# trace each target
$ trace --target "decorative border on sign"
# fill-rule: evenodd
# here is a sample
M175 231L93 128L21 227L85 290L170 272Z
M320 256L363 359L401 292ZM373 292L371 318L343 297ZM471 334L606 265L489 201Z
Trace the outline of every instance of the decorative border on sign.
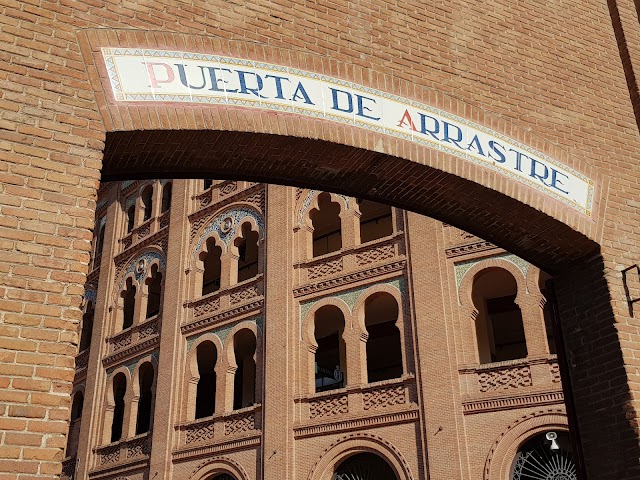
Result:
M432 148L490 169L531 187L589 216L592 215L594 188L594 181L581 173L532 148L491 129L470 121L464 118L422 103L355 83L316 73L268 63L228 57L218 55L142 48L118 48L102 47L102 53L115 101L144 102L171 102L238 106L263 109L303 115L315 118L321 118L396 137ZM382 125L376 125L353 118L333 114L324 110L318 111L298 105L277 103L261 98L255 100L231 98L227 95L213 96L174 93L170 94L141 92L129 93L124 91L114 57L139 56L144 58L159 59L197 60L214 62L220 65L256 68L275 73L291 75L314 80L368 94L406 106L437 115L491 136L560 168L581 180L586 186L586 196L584 205L541 186L539 182L534 181L498 166L495 162L483 161L466 152L460 151L429 138L415 135L412 130L402 131Z

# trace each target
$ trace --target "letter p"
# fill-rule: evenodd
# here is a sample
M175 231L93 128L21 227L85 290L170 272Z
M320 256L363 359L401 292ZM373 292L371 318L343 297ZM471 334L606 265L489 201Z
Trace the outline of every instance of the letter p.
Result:
M165 63L143 62L147 68L151 88L160 88L160 84L167 83L171 83L175 80L175 75L170 65ZM166 77L162 79L158 77L155 67L164 67L164 73ZM162 68L160 68L160 73L162 73Z

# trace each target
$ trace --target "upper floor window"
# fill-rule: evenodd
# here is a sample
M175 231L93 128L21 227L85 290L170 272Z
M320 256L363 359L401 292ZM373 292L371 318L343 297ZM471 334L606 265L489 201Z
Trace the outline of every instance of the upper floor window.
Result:
M105 236L106 224L102 223L99 229L98 235L96 239L95 256L97 256L101 255L103 249L104 241Z
M123 299L123 317L122 328L123 330L132 326L133 325L135 309L136 297L136 292L137 290L135 285L133 285L133 281L131 278L127 278L126 282L126 286L121 295Z
M163 186L162 193L162 199L161 212L163 213L169 210L171 206L172 186L172 182L168 182Z
M314 334L317 345L315 356L315 380L316 392L342 388L346 383L346 346L343 336L345 325L344 315L340 309L332 305L328 305L321 308L315 313L314 324Z
M313 228L313 257L319 256L333 252L338 251L342 248L342 231L340 213L340 204L331 201L330 193L321 193L318 198L318 209L311 212L311 217Z
M121 371L114 378L112 383L114 404L113 414L111 426L111 432L110 441L114 442L118 441L122 438L124 422L125 404L125 396L127 388L127 380L125 376Z
M94 320L95 311L94 307L93 302L89 302L86 309L82 319L82 324L81 335L79 349L81 352L90 347L91 342L91 338Z
M197 383L195 414L195 419L207 417L213 415L215 411L216 395L216 387L217 381L215 368L218 360L218 353L215 345L209 341L205 341L198 345L196 352L197 360L197 366L199 377Z
M258 232L251 229L251 224L247 222L242 225L242 236L235 240L235 244L238 249L238 268L237 281L240 282L253 278L258 274Z
M132 205L128 208L127 213L127 233L131 233L134 228L135 224L135 205Z
M153 366L150 362L146 362L141 365L138 372L139 378L139 396L136 423L136 435L148 432L150 430L153 405L153 394L152 389L154 381L154 370Z
M474 280L472 295L473 301L478 311L478 317L476 321L476 328L480 363L497 362L523 358L527 358L527 347L521 310L515 302L517 291L516 279L507 271L501 268L489 268L479 273Z
M143 221L146 221L150 219L152 215L153 205L153 186L149 185L145 187L142 193L141 198L143 209Z
M234 389L233 408L234 410L246 407L254 404L255 398L255 393L256 363L255 359L256 347L256 339L254 334L251 330L243 329L237 332L234 336L233 341L235 360L237 367L234 377Z
M216 243L215 239L208 238L205 245L206 249L200 255L200 259L202 260L204 269L202 275L202 296L206 295L220 289L221 279L221 261L222 249Z
M146 316L147 319L159 313L161 304L162 284L162 273L159 271L157 263L151 266L151 273L149 277L146 281L148 290Z
M360 243L364 243L389 236L393 234L392 211L390 206L367 200L359 200L358 204L360 211Z
M374 382L402 377L403 372L401 339L399 330L396 324L398 317L398 305L396 299L388 293L376 293L365 300L365 325L368 335L366 347L367 361L367 374L368 382Z

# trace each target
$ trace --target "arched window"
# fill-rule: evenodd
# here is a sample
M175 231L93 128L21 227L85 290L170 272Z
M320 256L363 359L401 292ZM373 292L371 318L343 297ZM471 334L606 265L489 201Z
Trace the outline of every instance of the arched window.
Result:
M128 208L127 213L127 233L129 233L133 230L135 223L135 205L132 205Z
M83 315L82 324L81 336L80 340L79 351L83 351L90 347L95 311L93 304L93 302L88 302L85 314Z
M169 210L171 206L172 184L172 182L168 182L163 186L162 195L161 212L163 213Z
M472 297L479 314L476 320L476 326L480 363L487 363L526 358L527 350L522 316L520 308L515 302L517 291L517 285L515 279L508 271L500 268L489 268L478 273L474 280Z
M151 363L145 362L139 369L139 396L136 426L136 435L149 432L151 423L153 394L152 389L154 378L154 369Z
M197 387L195 417L197 419L211 416L215 413L216 390L216 375L215 368L218 356L217 350L214 344L208 340L198 345L196 353L199 376Z
M577 480L577 473L568 433L560 431L550 431L533 437L519 448L513 463L509 480L543 480L550 479Z
M122 437L125 407L124 397L125 397L127 386L127 381L124 373L120 372L114 376L112 388L113 388L114 407L111 431L111 442L119 441Z
M368 383L401 377L403 372L401 343L400 332L396 325L399 311L396 299L388 293L377 293L367 298L365 302L365 324L368 334L366 347L367 357L367 367Z
M392 212L390 206L367 200L357 200L361 214L360 219L360 243L364 243L392 235L393 231Z
M552 303L556 299L551 298L547 291L547 281L551 280L551 276L540 270L538 285L540 290L546 301L544 305L543 312L545 324L548 347L551 354L557 354L553 325L553 318Z
M147 303L146 318L150 318L158 314L160 310L162 287L162 273L158 269L158 264L153 264L151 268L151 276L146 281L148 290Z
M79 438L80 428L80 424L82 413L84 397L82 391L77 391L73 397L70 422L69 427L69 431L67 441L66 454L67 458L76 454Z
M221 474L217 474L212 477L211 477L207 480L237 480L232 475L225 473Z
M337 307L329 305L321 308L315 313L314 324L314 336L318 345L315 355L315 378L316 392L342 388L346 383L346 346L343 337L345 321L342 311Z
M213 180L211 179L204 179L203 182L203 189L206 190L212 187L213 183Z
M203 262L204 267L202 283L202 295L206 295L218 290L220 287L221 269L221 261L222 249L218 246L213 238L209 238L206 243L206 251L201 253L200 257Z
M150 219L152 214L153 194L153 187L150 185L143 190L141 197L143 208L143 221L146 221Z
M136 288L133 284L131 277L129 277L126 282L126 286L125 290L121 294L123 298L123 321L122 328L123 330L132 326L134 318L136 295Z
M311 217L313 228L313 257L319 256L340 250L342 247L342 232L340 215L340 205L331 201L331 196L327 193L322 193L318 198L318 209L311 212Z
M242 329L235 334L234 339L234 351L237 368L234 379L234 389L233 408L234 410L246 407L254 404L255 400L256 363L254 357L256 350L256 339L253 332L247 329Z
M103 249L105 233L106 228L106 224L102 224L100 227L96 242L95 255L96 256L97 256L101 255Z
M331 480L399 480L391 466L382 458L372 453L359 453L349 457L344 461L338 465Z
M253 278L258 274L258 233L252 230L250 223L244 223L242 226L242 236L234 242L238 249L238 271L237 280L240 282Z

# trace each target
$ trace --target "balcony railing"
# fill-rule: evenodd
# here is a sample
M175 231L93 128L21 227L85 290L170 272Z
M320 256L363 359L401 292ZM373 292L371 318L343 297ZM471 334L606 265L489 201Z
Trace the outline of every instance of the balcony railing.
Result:
M77 370L81 370L87 367L89 358L89 352L90 352L89 348L87 348L77 354L75 358L75 369Z
M137 244L154 234L158 232L169 225L170 217L170 210L161 214L160 216L149 219L134 229L119 241L122 246L121 251L124 251Z
M219 290L192 301L186 303L185 306L189 308L189 314L186 322L186 326L216 314L242 307L262 300L263 296L263 275L260 274L253 278L223 290Z
M256 433L260 428L260 417L261 405L258 404L231 412L215 415L205 418L183 423L176 426L176 429L179 433L179 444L181 447L198 445L223 441L238 436L248 435Z
M298 396L295 401L299 408L300 421L304 423L311 421L325 421L347 417L358 417L404 409L417 404L417 394L415 382L415 378L411 373L396 379L386 380L368 384L351 386L307 396Z
M459 369L461 375L462 391L468 395L488 395L503 394L507 392L522 392L533 389L560 389L560 376L556 355L550 355L545 357L520 359L479 365L466 366Z
M111 443L94 449L94 452L97 456L97 464L99 469L116 464L124 464L144 460L148 460L151 448L151 436L148 432L132 438Z
M387 263L404 255L403 233L399 232L389 237L371 241L355 247L324 255L309 261L299 263L295 265L299 272L299 283L303 284L345 274L371 266L375 266Z
M116 353L128 347L142 342L158 334L160 330L161 316L157 315L148 319L143 322L128 328L125 330L109 338L108 342L110 345L109 353Z

